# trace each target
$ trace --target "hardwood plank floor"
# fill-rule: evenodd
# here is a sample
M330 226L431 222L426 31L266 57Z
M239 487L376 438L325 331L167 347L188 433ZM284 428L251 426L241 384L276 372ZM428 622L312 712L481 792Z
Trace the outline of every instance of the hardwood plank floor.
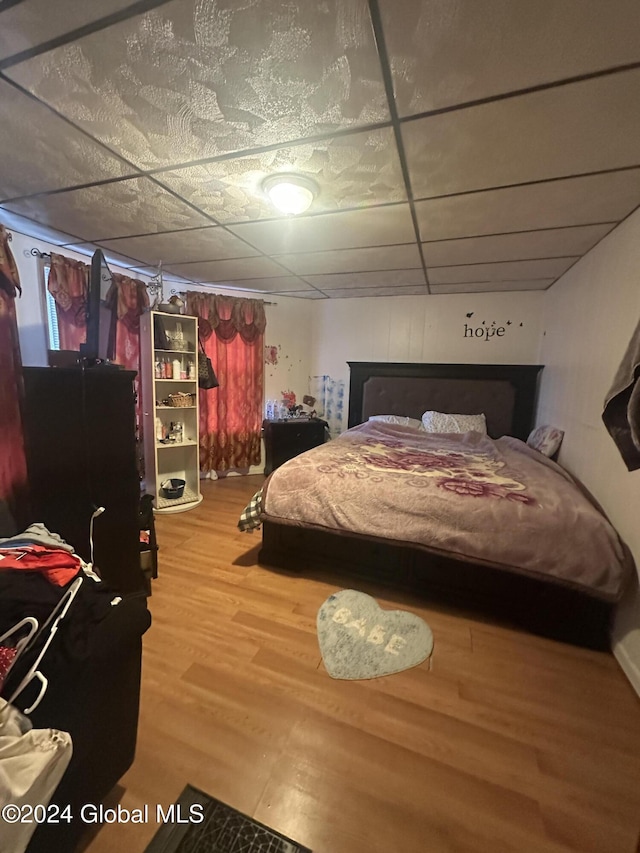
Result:
M158 517L159 573L149 602L154 622L144 641L141 711L136 762L122 780L124 808L173 803L187 782L321 853L499 853L636 853L640 833L640 702L611 655L584 650L536 637L382 587L331 574L293 575L257 566L260 533L242 534L235 527L241 510L263 480L258 476L203 483L204 503L188 513ZM325 674L317 644L314 622L318 608L330 593L352 585L375 596L383 608L405 607L430 623L436 641L431 661L402 673L369 681L336 681ZM104 825L86 844L87 853L139 853L159 828L153 823Z

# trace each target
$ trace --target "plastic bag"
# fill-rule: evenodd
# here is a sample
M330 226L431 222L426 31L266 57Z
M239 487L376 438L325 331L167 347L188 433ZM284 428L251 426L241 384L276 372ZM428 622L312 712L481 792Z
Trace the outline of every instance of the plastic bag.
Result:
M0 697L0 809L12 805L16 821L0 820L0 850L24 853L33 833L44 816L34 811L38 806L39 811L46 809L69 763L72 753L71 737L68 733L53 729L33 729L30 720L12 705ZM13 819L11 813L4 816Z

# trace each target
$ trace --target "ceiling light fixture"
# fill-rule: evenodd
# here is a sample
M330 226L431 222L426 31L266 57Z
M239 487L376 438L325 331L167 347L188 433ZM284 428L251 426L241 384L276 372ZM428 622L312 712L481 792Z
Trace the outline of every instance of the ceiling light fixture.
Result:
M319 192L319 188L315 181L302 176L289 174L281 174L271 176L265 179L262 185L264 191L274 206L282 213L296 215L303 213L309 208Z

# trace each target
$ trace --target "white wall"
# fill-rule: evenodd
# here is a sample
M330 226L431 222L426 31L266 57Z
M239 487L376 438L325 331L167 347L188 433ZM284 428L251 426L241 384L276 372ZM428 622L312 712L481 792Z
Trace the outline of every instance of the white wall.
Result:
M544 292L520 292L513 293L452 294L417 297L375 298L324 300L314 302L313 339L311 366L312 374L326 374L345 381L348 391L349 371L346 361L536 364L538 356ZM481 337L474 333L487 329Z
M572 268L546 293L544 304L544 320L540 361L546 365L542 377L538 422L554 424L566 431L559 461L582 480L595 496L634 554L636 562L640 567L640 471L628 472L601 419L604 400L640 315L640 211L636 211ZM614 633L614 653L640 693L640 596L635 585L619 611Z
M279 296L271 298L267 296L266 301L272 300L275 304L265 306L267 321L265 336L265 346L277 348L277 364L265 363L265 399L281 400L282 392L291 390L296 394L297 402L301 405L303 395L307 393L310 365L310 345L312 326L313 300Z

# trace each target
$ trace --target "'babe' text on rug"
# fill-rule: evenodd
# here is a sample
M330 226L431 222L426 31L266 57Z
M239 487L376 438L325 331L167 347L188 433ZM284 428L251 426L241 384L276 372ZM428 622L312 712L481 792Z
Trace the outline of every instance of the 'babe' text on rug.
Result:
M389 611L381 609L375 600L370 596L354 590L343 590L330 596L319 609L317 620L318 641L325 666L330 676L337 679L367 679L392 674L418 665L428 658L433 648L433 635L428 625L419 617L409 612L398 610Z

